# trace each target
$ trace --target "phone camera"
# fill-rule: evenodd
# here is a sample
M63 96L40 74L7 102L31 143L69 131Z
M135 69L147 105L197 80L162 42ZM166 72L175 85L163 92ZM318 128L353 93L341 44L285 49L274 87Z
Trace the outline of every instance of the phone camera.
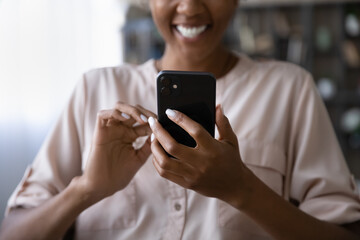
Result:
M166 76L161 76L160 81L162 85L168 87L166 86L170 86L171 82L171 78L170 78Z
M165 96L167 96L171 94L171 91L169 87L162 87L161 90L161 94Z

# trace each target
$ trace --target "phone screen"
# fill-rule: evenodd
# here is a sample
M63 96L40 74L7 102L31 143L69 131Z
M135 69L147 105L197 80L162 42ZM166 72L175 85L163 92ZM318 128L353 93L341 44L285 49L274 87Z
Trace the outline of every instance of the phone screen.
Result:
M165 113L166 109L172 109L180 111L200 124L214 137L215 125L216 83L216 79L211 73L201 72L171 71L161 71L157 77L157 93L158 119L164 128L180 143L192 147L196 146L195 140L183 129L170 120Z

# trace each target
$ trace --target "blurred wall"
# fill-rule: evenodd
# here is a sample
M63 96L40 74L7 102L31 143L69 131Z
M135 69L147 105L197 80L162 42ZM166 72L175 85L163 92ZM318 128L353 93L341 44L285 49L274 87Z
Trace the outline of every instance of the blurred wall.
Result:
M8 198L20 180L27 165L31 163L47 133L59 115L74 87L83 72L95 67L116 65L122 63L122 50L121 46L120 27L124 20L123 10L127 8L116 0L54 0L50 1L42 0L1 0L0 5L0 215L2 219Z

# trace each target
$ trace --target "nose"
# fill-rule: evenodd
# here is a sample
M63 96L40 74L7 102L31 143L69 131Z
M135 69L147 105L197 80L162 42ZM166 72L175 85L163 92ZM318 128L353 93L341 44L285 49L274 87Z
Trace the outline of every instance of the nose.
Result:
M180 0L180 1L177 7L177 11L179 14L183 14L192 17L190 16L194 16L203 12L205 8L202 0ZM221 1L223 0L218 0Z

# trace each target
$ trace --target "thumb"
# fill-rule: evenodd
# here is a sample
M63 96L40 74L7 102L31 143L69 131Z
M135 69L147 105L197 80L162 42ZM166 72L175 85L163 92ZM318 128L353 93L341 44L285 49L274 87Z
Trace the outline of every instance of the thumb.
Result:
M148 138L142 147L136 151L136 154L142 165L143 164L144 164L146 160L147 160L151 153L151 141L149 136Z
M216 108L216 124L218 128L219 136L219 140L221 140L226 141L235 146L237 146L237 137L233 130L227 117L224 114L221 105L218 105Z

